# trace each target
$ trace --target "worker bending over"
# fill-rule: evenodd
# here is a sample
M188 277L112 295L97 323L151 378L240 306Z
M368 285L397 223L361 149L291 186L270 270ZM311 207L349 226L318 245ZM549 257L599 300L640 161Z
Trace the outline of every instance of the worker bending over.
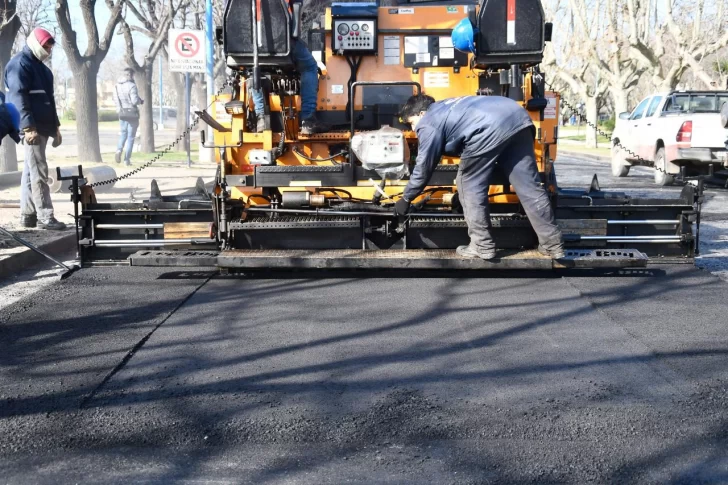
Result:
M497 163L514 188L539 239L539 252L556 259L564 257L561 229L556 225L548 194L540 182L533 145L535 129L527 112L517 103L509 98L493 96L466 96L437 102L430 96L420 94L411 97L400 112L401 118L412 126L416 132L419 144L416 164L402 197L395 205L395 215L400 216L408 212L412 201L423 191L444 154L461 158L456 183L468 230L470 245L457 247L457 254L464 257L495 258L496 250L491 233L488 196L492 173Z

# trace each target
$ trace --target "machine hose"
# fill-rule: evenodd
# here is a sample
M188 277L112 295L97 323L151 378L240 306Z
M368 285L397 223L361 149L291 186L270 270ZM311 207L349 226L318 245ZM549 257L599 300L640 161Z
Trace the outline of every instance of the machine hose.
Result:
M336 210L342 210L359 211L363 210L373 212L391 213L393 209L385 207L377 206L370 203L352 202L344 202L335 206Z
M334 159L337 157L344 156L348 156L348 151L342 151L336 154L330 156L326 158L313 158L309 157L303 153L295 146L292 150L294 154L309 161L315 162L326 161L330 161L337 165L341 165L342 164Z

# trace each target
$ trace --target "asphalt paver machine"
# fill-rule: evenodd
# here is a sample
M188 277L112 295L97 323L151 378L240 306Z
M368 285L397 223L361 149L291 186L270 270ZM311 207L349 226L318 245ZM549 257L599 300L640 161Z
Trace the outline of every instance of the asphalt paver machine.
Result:
M372 3L332 3L320 23L312 25L303 39L299 9L290 10L287 0L227 0L223 24L216 34L233 74L229 83L232 91L218 117L199 113L214 130L214 137L203 137L203 145L214 148L218 164L213 187L200 183L185 196L163 196L153 182L149 200L115 205L97 201L92 187L81 188L80 249L84 262L130 261L132 265L215 266L228 269L299 268L540 269L644 266L649 261L691 261L695 253L701 194L687 183L678 197L661 199L633 198L624 193L601 191L596 177L587 189L560 189L554 168L557 152L560 94L549 90L540 66L545 45L553 34L539 0L498 0L402 3L391 7ZM536 128L534 144L541 180L549 192L567 246L566 258L555 261L536 252L537 240L514 191L503 175L497 175L489 192L493 231L499 250L497 259L487 261L457 257L453 249L469 241L455 182L459 159L445 156L407 219L395 218L391 207L402 193L417 152L417 138L400 119L397 112L411 95L422 91L438 100L465 95L508 96L520 103L530 115ZM306 43L319 63L318 118L334 127L329 132L306 136L300 130L300 78L290 57L294 37ZM461 20L468 18L475 30L473 53L454 49L451 32ZM248 86L262 87L265 95L265 132L256 132L257 121Z

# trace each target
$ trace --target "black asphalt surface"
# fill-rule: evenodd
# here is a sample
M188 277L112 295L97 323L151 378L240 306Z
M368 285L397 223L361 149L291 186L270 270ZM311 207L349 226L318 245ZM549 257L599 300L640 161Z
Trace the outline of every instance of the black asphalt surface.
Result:
M0 312L0 483L283 483L287 484L354 483L728 483L728 284L688 264L604 273L470 274L399 273L318 275L314 274L221 276L208 269L88 268ZM603 187L677 195L680 189L652 187L650 169L636 168L627 179L613 179L605 163L561 157L558 174L562 186L587 186L596 171ZM712 216L723 219L724 193L710 192Z
M133 268L90 268L45 291L43 297L20 301L1 316L0 477L7 483L145 482L262 483L566 483L687 483L728 481L728 343L725 314L728 286L707 273L686 265L607 275L580 274L498 278L404 277L395 274L378 277L297 278L219 277L210 272Z

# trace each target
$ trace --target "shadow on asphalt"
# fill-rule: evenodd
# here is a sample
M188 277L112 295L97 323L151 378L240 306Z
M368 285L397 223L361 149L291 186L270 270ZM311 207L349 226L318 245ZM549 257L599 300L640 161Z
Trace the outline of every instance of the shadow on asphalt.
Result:
M244 477L249 483L268 483L318 470L371 444L397 442L410 447L445 440L437 466L461 471L460 480L526 481L516 455L498 463L492 445L470 447L467 440L500 443L507 449L509 437L492 434L503 421L527 421L522 408L529 401L505 400L498 409L483 405L477 409L433 399L422 388L508 388L523 379L535 382L531 396L546 422L556 415L580 414L598 405L619 407L646 401L638 417L592 433L561 436L552 423L524 432L520 446L535 447L547 455L562 442L576 441L584 456L571 456L587 479L590 460L602 460L603 468L593 471L600 482L628 482L669 475L671 483L723 479L728 425L719 408L681 407L675 402L651 401L651 392L663 392L664 381L645 383L646 389L630 389L631 374L674 367L676 362L689 361L696 383L722 377L728 351L726 340L708 338L715 330L706 330L703 347L656 351L646 344L642 350L609 349L608 357L517 365L504 354L485 364L468 367L474 351L484 355L520 336L532 338L549 329L579 331L579 323L598 310L608 316L616 328L639 332L639 322L618 319L645 301L665 302L665 321L680 317L669 313L669 302L696 309L708 300L694 295L726 296L724 284L692 268L671 270L647 269L614 273L569 271L567 275L537 273L535 280L510 272L485 278L509 278L490 295L476 285L462 281L473 277L459 271L457 279L444 280L442 273L340 274L287 274L271 279L272 273L245 275L255 283L241 288L234 277L216 277L173 314L194 286L183 286L178 294L152 299L156 281L200 281L210 277L210 271L173 271L113 289L117 297L103 312L82 302L107 297L111 282L87 277L112 269L87 270L75 276L85 283L83 296L66 283L55 286L41 320L17 311L0 320L3 347L0 368L13 369L13 381L36 381L29 395L2 401L0 420L47 414L54 419L26 433L54 435L63 450L110 449L122 446L193 446L196 454L181 456L158 478L162 483L195 477L202 464L222 455L227 445L284 443L299 446L285 456L268 457L260 471ZM84 343L111 330L130 330L145 325L148 342L139 352L146 354L101 388L96 387L131 346L111 338L106 349L94 349L109 356L105 367L93 360ZM573 395L558 388L539 387L536 382L564 375L591 376L590 369L623 369L625 385ZM396 284L381 291L355 284L359 279L424 277L427 285L437 285L430 300L400 317L391 310L415 291ZM298 335L292 325L279 337L256 337L256 331L285 331L283 320L329 324L331 335ZM257 421L246 418L295 401L293 421ZM567 282L550 296L554 278L616 277L612 280L597 280L588 292ZM71 378L80 371L90 377L63 391L48 391L41 383ZM62 317L52 311L59 295L77 297L76 314ZM338 318L350 311L353 316L369 312L361 328L336 327L328 318ZM716 416L706 427L680 427L680 419L694 420L697 416ZM640 450L640 438L664 437L658 451ZM167 320L165 338L148 335L154 324ZM330 348L359 342L358 352L332 352ZM614 456L602 450L601 439L611 447L627 446ZM306 447L334 447L336 453L308 453ZM555 410L542 399L563 399L564 407ZM284 315L265 311L265 305L282 304ZM718 323L706 318L693 328L696 332ZM78 405L96 390L99 394L81 412ZM566 470L558 470L548 481L563 482ZM531 292L533 301L520 301L510 296ZM402 344L402 332L416 336L411 344ZM381 396L362 411L358 405L374 396ZM672 389L678 401L695 398ZM294 366L284 355L305 361ZM365 347L374 336L380 346ZM130 424L119 432L118 421ZM196 440L203 436L216 446Z

